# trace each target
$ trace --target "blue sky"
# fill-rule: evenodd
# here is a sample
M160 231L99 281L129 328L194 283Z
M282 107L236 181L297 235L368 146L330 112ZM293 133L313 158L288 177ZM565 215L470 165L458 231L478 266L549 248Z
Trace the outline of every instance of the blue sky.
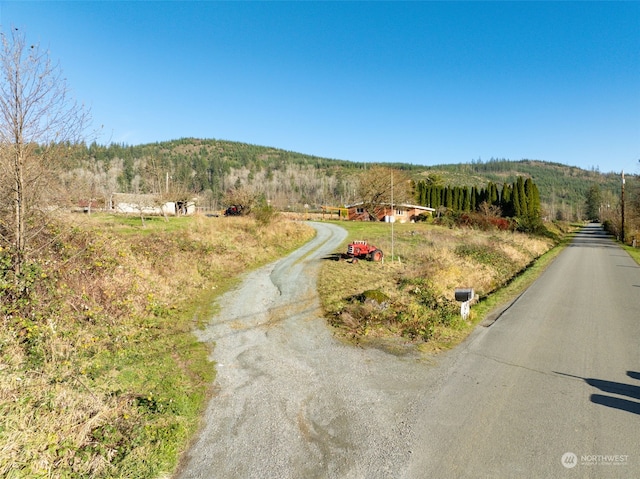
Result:
M427 165L505 158L513 160L536 159L607 171L640 172L640 2L116 2L0 1L0 21L3 31L12 26L25 30L29 42L39 42L58 61L76 98L90 106L95 127L103 126L97 142L131 145L189 137L222 139L275 147L324 157L363 162L404 162Z

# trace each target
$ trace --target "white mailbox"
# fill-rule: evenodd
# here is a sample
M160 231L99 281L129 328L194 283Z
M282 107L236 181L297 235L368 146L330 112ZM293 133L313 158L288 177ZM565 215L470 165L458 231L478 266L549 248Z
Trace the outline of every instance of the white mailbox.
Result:
M474 298L475 294L473 288L456 288L454 293L456 301L461 302L461 314L462 318L466 320L470 313L470 303Z

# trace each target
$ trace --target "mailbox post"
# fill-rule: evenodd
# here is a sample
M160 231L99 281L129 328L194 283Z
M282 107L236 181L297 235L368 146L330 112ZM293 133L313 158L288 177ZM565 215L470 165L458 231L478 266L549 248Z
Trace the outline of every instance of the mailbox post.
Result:
M466 320L470 313L470 303L474 298L474 292L473 288L455 288L455 300L461 303L461 314L462 318Z

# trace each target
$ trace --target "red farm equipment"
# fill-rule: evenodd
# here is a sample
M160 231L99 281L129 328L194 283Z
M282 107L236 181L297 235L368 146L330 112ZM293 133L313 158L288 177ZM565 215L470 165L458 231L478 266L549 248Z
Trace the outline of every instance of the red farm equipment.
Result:
M383 259L383 252L375 246L371 245L366 241L354 241L348 245L346 257L352 258L352 262L356 262L360 259L365 259L371 261L378 262Z

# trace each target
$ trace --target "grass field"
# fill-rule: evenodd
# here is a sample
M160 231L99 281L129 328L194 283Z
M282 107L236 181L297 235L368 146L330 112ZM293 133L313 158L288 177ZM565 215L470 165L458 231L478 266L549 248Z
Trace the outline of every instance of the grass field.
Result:
M276 220L268 227L247 218L172 218L167 223L161 218L147 218L143 227L140 218L103 215L63 218L41 238L40 254L30 266L23 285L19 289L6 280L9 274L5 253L0 251L1 330L0 338L0 478L114 477L155 478L170 475L196 429L215 373L206 345L198 342L191 332L210 317L214 297L231 286L241 272L269 262L302 244L315 234L307 224Z
M634 248L630 246L625 245L624 248L632 257L636 262L636 263L640 264L640 249L638 248Z
M324 264L319 282L319 288L327 317L339 335L355 343L385 348L394 351L421 350L436 351L458 344L483 317L494 304L507 300L510 292L522 287L527 277L514 281L533 263L554 247L555 242L549 238L502 231L482 231L471 229L451 229L422 223L394 225L393 232L390 223L338 223L349 231L348 240L367 240L385 252L385 260L381 263L362 261L352 265L347 262L328 261ZM472 307L469 319L464 321L459 314L460 305L454 300L454 290L459 287L472 287L481 301Z

